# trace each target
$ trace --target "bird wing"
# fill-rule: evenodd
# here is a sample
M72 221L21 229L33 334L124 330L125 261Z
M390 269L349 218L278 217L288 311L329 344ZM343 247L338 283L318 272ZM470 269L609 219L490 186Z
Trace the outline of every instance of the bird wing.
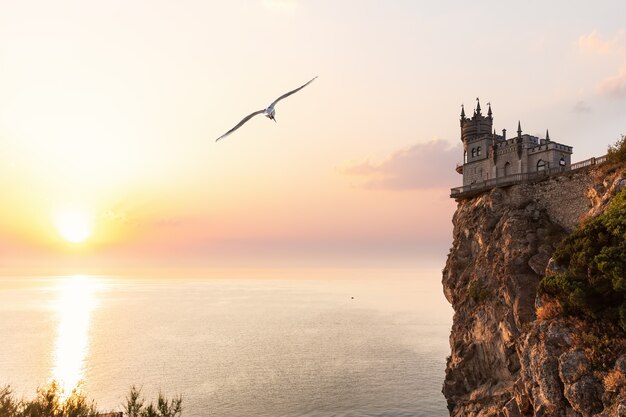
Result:
M308 85L315 80L319 76L316 76L303 85L298 88L295 89L284 94L271 103L269 107L273 107L281 100L297 92Z
M265 110L266 109L261 109L263 110L256 111L250 114L243 118L240 122L227 132L218 138L217 137L216 142L225 137L229 135L240 127L253 117L264 112Z

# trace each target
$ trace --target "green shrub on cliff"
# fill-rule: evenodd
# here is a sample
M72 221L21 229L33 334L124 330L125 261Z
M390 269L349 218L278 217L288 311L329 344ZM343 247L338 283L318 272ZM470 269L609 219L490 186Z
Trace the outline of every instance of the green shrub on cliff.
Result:
M595 319L607 319L618 323L626 332L626 190L615 196L605 212L574 232L561 243L555 252L554 259L558 265L565 268L565 272L545 277L539 287L540 294L547 294L561 301L565 313L586 315Z
M617 141L614 145L609 145L607 153L607 162L613 164L626 162L626 135L622 135L621 139Z

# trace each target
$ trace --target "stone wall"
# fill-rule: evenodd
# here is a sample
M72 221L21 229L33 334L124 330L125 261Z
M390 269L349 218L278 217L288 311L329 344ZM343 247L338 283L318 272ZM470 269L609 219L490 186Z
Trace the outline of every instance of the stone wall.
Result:
M537 162L541 159L545 161L549 164L546 168L555 168L560 166L559 163L560 159L563 158L567 166L571 166L571 153L564 151L565 145L555 144L555 146L548 149L544 145L537 148L533 148L528 151L528 166L530 171L537 171Z
M490 159L484 158L475 162L471 162L464 165L463 172L463 185L469 185L474 183L481 182L490 178L490 169L491 163Z
M504 192L508 195L511 202L517 205L523 205L533 200L540 208L545 209L550 219L570 232L574 230L582 217L591 207L590 201L587 195L587 191L594 183L592 169L583 169L578 171L565 173L557 176L552 176L538 182L522 184L504 188Z
M513 145L503 149L498 150L497 159L497 176L501 177L505 176L505 165L507 162L510 164L508 173L506 175L518 174L524 172L526 168L524 158L520 160L517 152L517 147Z

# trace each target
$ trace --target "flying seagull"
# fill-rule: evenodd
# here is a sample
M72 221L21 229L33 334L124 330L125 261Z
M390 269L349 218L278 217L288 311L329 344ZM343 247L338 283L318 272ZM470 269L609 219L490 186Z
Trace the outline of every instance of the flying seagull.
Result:
M253 112L242 119L240 122L227 132L218 138L217 137L216 142L225 137L229 135L233 132L239 128L253 117L259 114L263 114L270 119L276 122L275 115L275 105L281 100L297 92L308 85L318 77L316 76L303 85L297 88L282 95L270 104L267 108Z

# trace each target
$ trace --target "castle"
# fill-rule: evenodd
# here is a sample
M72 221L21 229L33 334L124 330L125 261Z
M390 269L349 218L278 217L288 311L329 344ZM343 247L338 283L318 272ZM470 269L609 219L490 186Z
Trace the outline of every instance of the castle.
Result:
M471 118L466 117L464 107L462 107L460 119L461 135L464 151L463 165L457 165L457 172L463 175L463 187L490 183L506 177L510 179L517 177L522 178L521 174L541 173L543 171L550 172L569 169L571 163L572 147L551 141L547 130L545 139L522 133L520 121L518 124L517 136L507 140L506 129L502 129L502 135L498 135L493 128L493 116L490 103L486 117L481 112L480 102L477 98L477 105Z

